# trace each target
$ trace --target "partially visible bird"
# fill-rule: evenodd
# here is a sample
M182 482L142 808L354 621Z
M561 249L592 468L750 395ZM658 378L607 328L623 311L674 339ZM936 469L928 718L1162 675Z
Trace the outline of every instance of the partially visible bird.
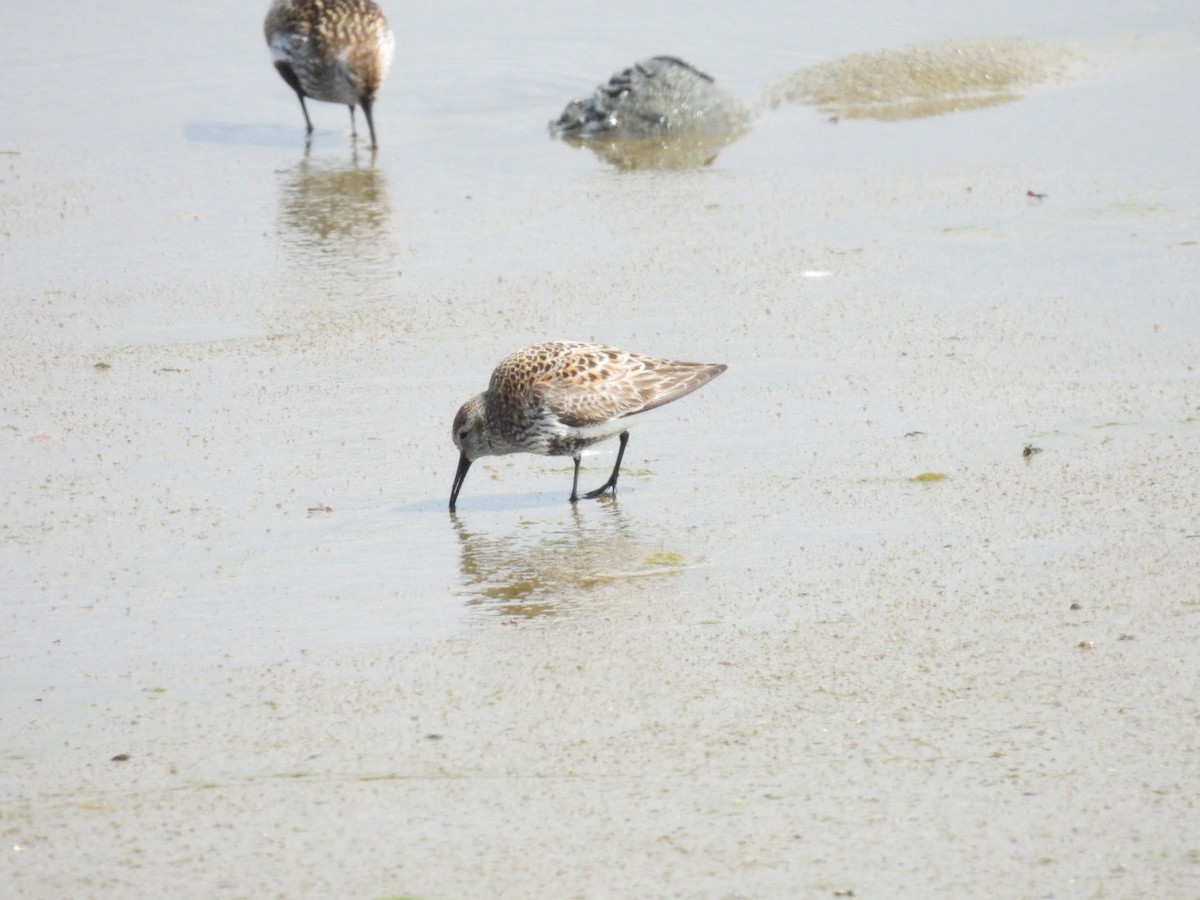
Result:
M299 98L309 135L314 131L305 103L306 97L321 101L346 104L350 108L352 136L356 136L354 116L355 106L361 106L368 123L372 148L377 145L372 109L376 97L391 64L394 52L394 37L380 8L371 0L274 0L264 20L264 32L276 69Z
M683 362L647 357L597 344L559 341L532 345L508 355L494 370L487 390L465 402L456 415L452 427L452 438L461 455L448 506L452 512L470 466L478 457L525 452L551 456L572 456L575 468L570 502L576 503L581 450L617 434L620 440L616 463L606 483L583 496L592 500L610 489L615 496L618 476L633 416L674 401L702 387L727 369L726 365Z

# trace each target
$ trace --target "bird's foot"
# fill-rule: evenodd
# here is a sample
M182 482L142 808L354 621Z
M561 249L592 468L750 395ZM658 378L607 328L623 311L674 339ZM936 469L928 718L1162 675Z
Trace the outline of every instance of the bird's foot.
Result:
M583 499L597 499L606 492L611 490L612 496L616 497L616 483L615 479L611 479L600 487L585 494Z

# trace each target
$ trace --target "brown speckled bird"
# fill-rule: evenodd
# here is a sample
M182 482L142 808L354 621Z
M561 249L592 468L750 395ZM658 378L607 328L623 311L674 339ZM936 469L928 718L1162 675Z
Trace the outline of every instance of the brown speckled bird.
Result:
M305 105L305 97L321 101L346 104L350 109L352 133L355 137L354 109L356 105L362 107L369 128L372 148L377 144L372 112L374 101L390 66L394 51L394 37L381 10L372 0L274 0L264 22L264 33L276 68L284 80L298 95L310 137L314 130Z
M453 510L470 465L479 457L525 452L551 456L573 456L575 468L570 502L576 502L581 450L617 434L620 440L616 462L608 481L583 497L590 500L610 489L614 495L632 416L669 403L698 389L727 369L725 364L703 364L652 358L596 344L575 342L545 342L521 349L507 356L494 370L487 390L464 403L453 421L452 438L461 455L448 507Z

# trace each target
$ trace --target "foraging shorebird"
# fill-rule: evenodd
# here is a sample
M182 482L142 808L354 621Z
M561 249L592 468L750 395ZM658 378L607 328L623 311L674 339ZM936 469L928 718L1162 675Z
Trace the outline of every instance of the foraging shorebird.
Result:
M372 109L378 91L390 67L394 52L394 37L380 8L371 0L274 0L264 20L264 33L276 68L285 82L296 92L306 121L307 133L310 137L313 129L304 98L347 105L350 109L352 136L356 136L354 114L355 106L361 106L367 121L373 149L377 144Z
M494 370L487 390L464 403L453 421L452 438L461 455L448 506L452 512L470 465L479 457L525 452L551 456L572 456L575 468L570 502L576 503L581 450L615 435L620 439L616 463L606 483L583 496L592 500L610 489L615 496L618 476L633 416L671 402L698 389L726 370L727 365L690 363L648 357L596 344L575 342L546 342L521 349L507 356Z

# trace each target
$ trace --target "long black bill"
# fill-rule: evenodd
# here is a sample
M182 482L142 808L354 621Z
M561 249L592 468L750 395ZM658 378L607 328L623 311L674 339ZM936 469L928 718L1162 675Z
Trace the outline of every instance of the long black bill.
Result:
M454 512L456 508L456 500L472 462L465 454L461 454L458 466L454 479L449 504L449 511Z

